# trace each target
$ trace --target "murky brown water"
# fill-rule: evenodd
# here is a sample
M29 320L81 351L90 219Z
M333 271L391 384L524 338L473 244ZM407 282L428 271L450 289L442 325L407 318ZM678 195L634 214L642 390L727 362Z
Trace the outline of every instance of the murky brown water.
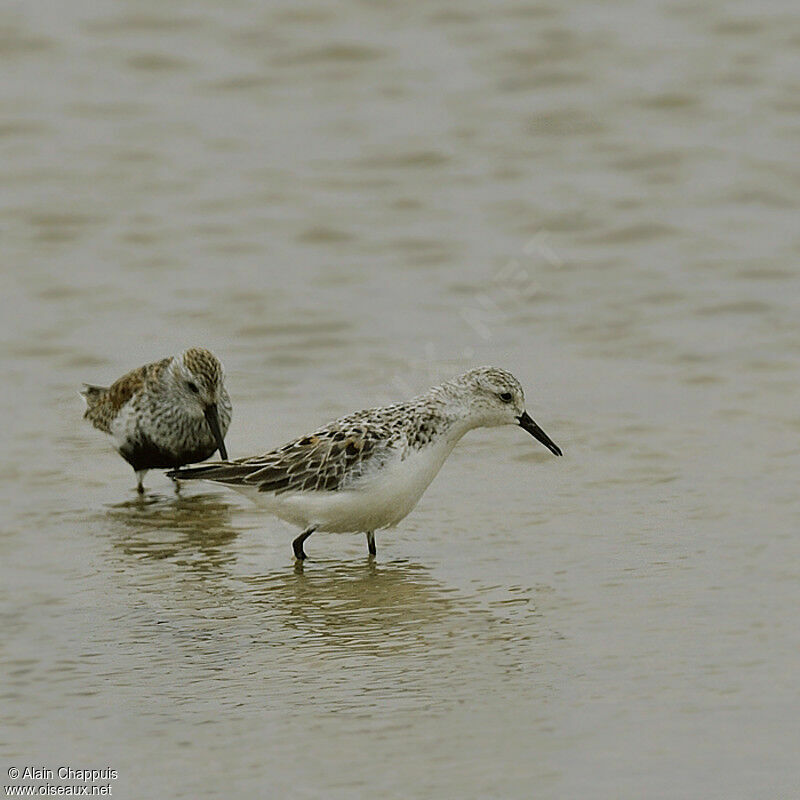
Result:
M97 2L8 3L0 11L0 224L2 228L2 528L0 566L4 619L0 659L4 764L116 768L115 797L783 798L797 795L800 562L798 475L800 107L800 28L793 3L409 3ZM164 476L151 472L147 502L136 502L132 473L81 417L80 381L108 382L129 368L193 344L211 346L225 362L236 412L228 443L233 457L262 451L345 411L402 397L473 364L492 363L512 369L528 388L531 413L566 451L558 461L518 430L481 431L464 440L414 513L394 533L379 535L377 564L366 562L363 537L314 536L304 571L292 567L289 528L221 489L192 486L177 500Z

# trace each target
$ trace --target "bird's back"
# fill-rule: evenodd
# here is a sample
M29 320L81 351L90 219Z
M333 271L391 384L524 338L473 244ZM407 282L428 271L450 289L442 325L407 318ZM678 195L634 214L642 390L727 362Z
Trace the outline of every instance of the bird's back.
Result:
M129 402L134 395L140 392L148 381L156 379L160 373L170 362L171 358L164 359L135 369L122 376L109 387L104 387L86 384L81 392L87 405L84 418L90 421L94 427L108 434L112 433L111 426L113 421L125 404Z

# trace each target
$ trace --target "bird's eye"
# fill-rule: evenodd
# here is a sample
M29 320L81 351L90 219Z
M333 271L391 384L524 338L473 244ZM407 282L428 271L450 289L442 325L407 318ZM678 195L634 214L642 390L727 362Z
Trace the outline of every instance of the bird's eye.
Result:
M199 389L197 385L195 383L190 381L191 382L187 382L187 387L194 393L199 393Z
M499 399L504 403L510 403L512 400L512 394L508 392L504 392L499 394Z

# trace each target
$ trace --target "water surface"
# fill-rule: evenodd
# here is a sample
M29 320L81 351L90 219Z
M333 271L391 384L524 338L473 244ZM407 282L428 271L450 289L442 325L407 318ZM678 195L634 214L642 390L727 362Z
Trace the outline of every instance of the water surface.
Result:
M117 768L114 797L432 797L779 798L797 794L800 521L797 380L800 357L798 22L791 3L459 3L275 2L97 3L12 3L0 10L0 197L3 364L0 571L4 627L0 653L4 764ZM151 472L145 501L135 498L133 473L81 418L80 381L109 382L132 367L192 345L210 346L225 362L235 409L228 447L233 457L261 452L344 412L405 397L472 365L491 363L511 369L527 387L531 414L566 452L558 460L517 429L474 432L462 442L416 510L394 532L378 534L378 560L369 564L363 536L314 536L302 570L291 561L292 530L219 487L191 485L177 498L164 476Z

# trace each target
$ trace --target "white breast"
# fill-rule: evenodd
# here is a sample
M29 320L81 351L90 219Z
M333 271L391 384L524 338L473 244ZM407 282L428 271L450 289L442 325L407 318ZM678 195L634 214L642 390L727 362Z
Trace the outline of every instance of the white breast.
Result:
M110 435L118 451L134 438L138 417L132 400L128 400L119 410L111 422L110 427Z

